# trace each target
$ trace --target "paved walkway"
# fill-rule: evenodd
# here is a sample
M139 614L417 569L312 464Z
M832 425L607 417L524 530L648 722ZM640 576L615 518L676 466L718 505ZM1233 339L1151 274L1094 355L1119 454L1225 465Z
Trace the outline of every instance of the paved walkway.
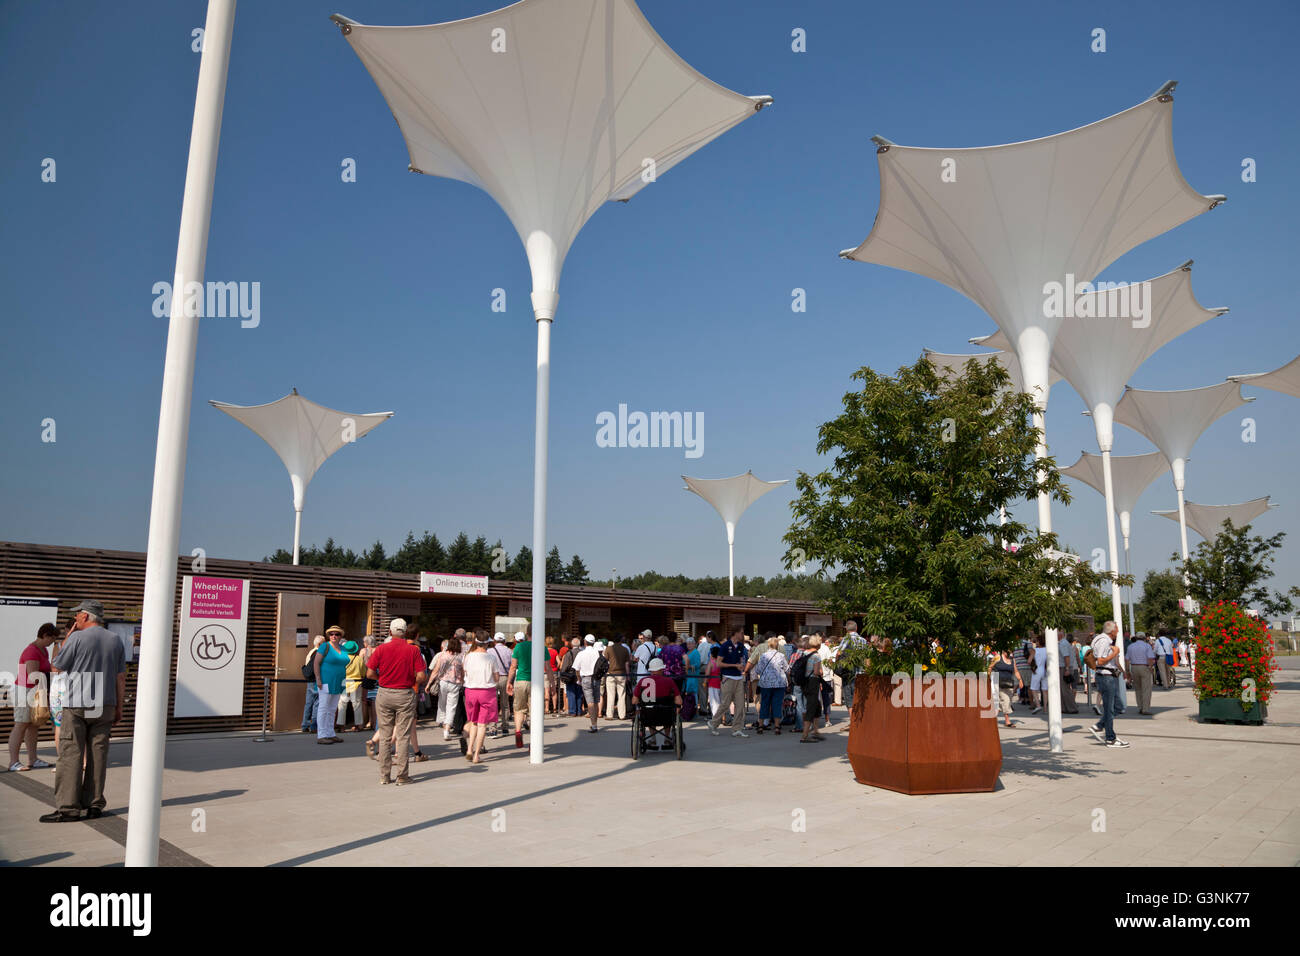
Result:
M363 755L363 734L342 734L346 743L326 748L295 732L261 744L248 735L169 738L164 779L163 861L172 865L292 865L794 863L925 865L1300 865L1300 658L1286 659L1266 726L1198 725L1186 670L1177 689L1156 693L1153 718L1138 717L1133 704L1117 726L1132 748L1109 751L1086 734L1087 716L1065 716L1065 754L1048 753L1045 721L1018 708L1019 726L1002 730L1004 765L994 793L911 797L857 784L845 757L846 713L839 707L827 742L801 745L796 735L713 738L699 722L688 729L685 760L661 753L630 760L628 723L602 723L599 734L587 734L585 720L557 719L546 723L547 763L535 768L509 738L491 742L485 765L470 767L432 725L420 733L429 762L411 765L417 786L379 788L377 764ZM52 802L53 770L0 775L0 859L11 864L121 865L131 744L114 742L108 781L109 816L92 823L41 825L35 820Z

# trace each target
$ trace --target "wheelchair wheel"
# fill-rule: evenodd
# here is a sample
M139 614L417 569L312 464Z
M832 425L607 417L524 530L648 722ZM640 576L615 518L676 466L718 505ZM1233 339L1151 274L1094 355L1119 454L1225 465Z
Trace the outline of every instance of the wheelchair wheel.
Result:
M684 750L683 727L680 712L679 710L675 718L674 737L674 746L676 758L680 760L683 756Z
M641 729L639 713L634 713L632 721L631 736L631 755L633 760L638 759L641 754L640 739L640 731Z

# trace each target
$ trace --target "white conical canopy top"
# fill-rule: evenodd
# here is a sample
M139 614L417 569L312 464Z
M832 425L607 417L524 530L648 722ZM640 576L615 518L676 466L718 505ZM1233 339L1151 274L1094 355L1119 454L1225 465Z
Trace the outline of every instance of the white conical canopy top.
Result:
M880 207L871 232L859 247L841 252L843 257L899 268L933 278L967 296L991 316L1018 354L1029 378L1046 374L1046 365L1062 315L1048 307L1045 283L1090 282L1119 255L1215 206L1224 197L1201 195L1187 184L1176 165L1172 139L1172 83L1139 105L1078 129L1026 142L962 149L899 146L879 139ZM1045 389L1045 381L1028 381L1030 389Z
M1080 295L1075 304L1075 317L1065 319L1059 328L1051 356L1051 368L1069 382L1094 416L1100 448L1108 451L1113 443L1112 414L1134 372L1157 350L1180 335L1214 317L1228 312L1226 308L1205 309L1196 300L1190 283L1191 261L1169 273L1147 281L1105 290L1094 290ZM1007 348L1010 340L1000 331L975 342L991 348Z
M925 358L931 362L942 379L958 376L963 373L967 361L974 359L982 364L997 362L1007 371L1011 381L1011 387L1018 392L1023 392L1025 388L1019 361L1013 351L1004 350L993 352L966 354L942 353L926 348L923 352ZM1049 387L1061 380L1061 375L1052 369L1049 379Z
M1216 385L1193 389L1163 391L1128 388L1115 409L1115 420L1143 435L1159 448L1171 465L1176 488L1183 489L1185 463L1197 439L1217 419L1251 400L1242 396L1240 384L1225 382Z
M724 479L705 479L682 476L688 490L702 497L714 507L727 525L729 541L733 538L734 529L743 513L757 500L777 487L786 484L789 480L764 481L755 477L751 472Z
M246 425L270 445L284 464L291 478L295 511L301 511L307 486L322 463L343 446L362 436L392 416L393 412L359 414L336 411L305 399L294 390L290 395L271 403L253 406L241 406L214 401L210 404Z
M1281 392L1293 397L1300 397L1300 355L1289 363L1271 372L1230 376L1229 381L1240 382L1253 386L1257 386Z
M533 274L534 302L541 312L550 311L565 256L583 224L606 200L626 200L671 167L771 101L769 96L751 97L731 92L692 69L655 33L633 0L521 0L511 6L464 20L421 26L375 27L333 17L383 94L405 138L413 171L465 181L486 190L507 214L525 244Z
M1185 505L1187 524L1207 540L1213 540L1226 520L1231 520L1236 528L1240 529L1268 510L1278 506L1269 504L1270 495L1247 502L1229 505L1202 505L1187 501ZM1177 509L1155 511L1151 513L1179 522L1179 515Z
M1155 479L1170 469L1162 452L1152 452L1143 455L1111 457L1112 481L1115 510L1120 517L1123 535L1127 540L1130 530L1130 517L1143 493ZM1094 453L1084 452L1078 461L1069 467L1060 469L1061 473L1081 481L1105 496L1105 487L1102 456Z

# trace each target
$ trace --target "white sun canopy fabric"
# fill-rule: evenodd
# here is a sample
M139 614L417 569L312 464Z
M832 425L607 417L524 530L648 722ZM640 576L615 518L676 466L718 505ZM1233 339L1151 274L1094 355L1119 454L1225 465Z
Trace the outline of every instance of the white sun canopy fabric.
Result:
M1127 542L1130 535L1130 518L1141 496L1154 480L1169 470L1169 464L1161 452L1151 452L1143 455L1127 456L1111 456L1111 464L1115 512L1119 515L1123 536ZM1069 467L1060 469L1061 473L1083 482L1105 496L1105 488L1102 456L1094 453L1084 452L1078 461Z
M1014 352L1003 349L1002 351L968 354L940 353L930 349L924 349L923 354L935 367L941 378L947 378L961 374L964 370L967 361L974 359L982 364L994 361L1001 365L1009 374L1011 381L1011 387L1018 392L1023 392L1025 388L1019 361ZM1052 369L1049 379L1049 387L1062 379L1061 375Z
M1197 439L1214 421L1251 400L1243 397L1240 385L1232 381L1193 389L1163 391L1128 388L1115 408L1115 420L1145 436L1164 454L1171 467L1176 488L1181 491L1184 487L1186 462Z
M1300 397L1300 355L1287 364L1271 372L1231 376L1227 380L1270 389L1295 397Z
M734 532L740 518L750 505L767 493L780 486L786 484L789 480L761 481L750 472L724 479L705 479L682 476L686 490L693 492L710 503L723 519L726 529L729 548L729 575L731 579L731 593L734 594Z
M525 0L466 20L419 26L368 26L335 16L350 44L375 81L403 132L413 171L469 182L487 191L507 214L525 245L533 273L534 299L556 292L563 261L584 222L607 200L627 200L658 176L771 101L769 96L743 96L716 84L690 67L661 39L632 0Z
M1202 195L1190 187L1177 168L1172 139L1172 97L1168 88L1126 111L1071 131L1019 143L962 149L909 147L883 142L877 151L881 183L880 209L870 234L859 247L841 252L844 257L911 271L940 281L971 299L993 318L1026 365L1030 388L1043 388L1025 350L1045 363L1063 316L1046 307L1045 283L1091 282L1107 265L1132 248L1217 205L1224 197Z
M1213 540L1226 520L1231 520L1235 527L1239 529L1249 524L1260 515L1277 506L1269 503L1271 495L1246 502L1228 505L1201 505L1189 501L1185 502L1186 523L1207 540ZM1176 509L1154 511L1151 513L1175 521L1179 521L1179 515Z
M1228 312L1227 307L1208 309L1197 303L1191 287L1191 261L1165 275L1119 288L1087 292L1077 298L1074 317L1067 317L1060 325L1051 355L1051 368L1070 383L1092 413L1100 447L1104 452L1113 446L1113 410L1123 396L1126 385L1143 363L1168 342L1214 317ZM992 348L1009 348L1009 339L1001 331L972 342Z
M294 510L299 516L303 508L306 488L323 462L345 445L361 437L391 417L394 412L364 413L345 413L325 407L304 398L294 389L291 394L271 403L252 406L242 406L210 400L212 406L238 420L260 436L278 455L288 471L291 480ZM298 539L298 518L295 523L294 563L297 563Z

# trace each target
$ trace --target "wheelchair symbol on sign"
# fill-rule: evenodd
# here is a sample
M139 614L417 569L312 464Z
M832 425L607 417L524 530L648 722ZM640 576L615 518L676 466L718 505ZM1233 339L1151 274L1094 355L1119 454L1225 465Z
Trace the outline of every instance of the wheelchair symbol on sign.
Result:
M209 670L218 670L229 664L234 659L236 648L236 638L224 625L208 624L200 628L194 635L191 642L191 657L201 668Z

